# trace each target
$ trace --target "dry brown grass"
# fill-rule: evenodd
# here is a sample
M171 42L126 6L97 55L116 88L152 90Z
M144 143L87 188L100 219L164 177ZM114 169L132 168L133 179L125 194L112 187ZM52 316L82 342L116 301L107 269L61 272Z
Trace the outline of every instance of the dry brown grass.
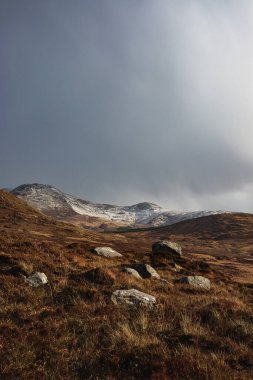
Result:
M83 231L45 217L8 195L6 201L4 193L0 193L5 202L0 203L0 263L0 347L1 351L0 364L1 379L109 379L140 379L163 380L167 379L248 380L253 378L253 286L232 281L219 265L213 265L209 255L208 266L203 266L198 262L206 259L190 253L194 246L194 238L197 248L201 246L200 240L191 235L187 242L181 234L182 244L187 252L182 272L206 275L212 280L211 292L190 289L176 280L182 275L169 266L158 271L169 283L150 279L138 280L121 272L121 265L131 262L149 262L149 244L159 236L153 233L101 234L89 231ZM156 296L158 304L153 311L143 308L135 309L124 306L116 306L109 300L113 290L135 288ZM34 290L25 283L22 274L28 275L33 270L46 272L50 284ZM89 250L99 244L110 245L124 254L123 258L111 260L95 256ZM92 278L86 275L93 268L100 268ZM231 245L229 240L225 248Z

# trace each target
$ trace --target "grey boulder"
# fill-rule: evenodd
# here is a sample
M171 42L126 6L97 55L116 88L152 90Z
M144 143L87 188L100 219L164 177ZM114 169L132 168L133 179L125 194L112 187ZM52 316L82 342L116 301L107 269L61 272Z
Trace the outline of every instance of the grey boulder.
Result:
M93 252L99 256L108 257L106 258L111 258L122 257L122 255L115 250L110 247L97 247L95 248L94 248Z
M142 279L142 278L136 270L132 268L128 267L124 267L122 270L123 272L136 278L137 279Z
M202 288L200 289L210 290L211 287L211 283L209 279L205 277L201 276L188 276L180 279L180 282L183 283L188 284L196 288Z
M130 306L145 306L149 308L153 308L154 307L156 303L156 299L154 296L147 294L135 289L130 289L128 290L118 290L114 291L111 297L112 302L116 304L126 304Z
M137 264L132 264L128 266L128 267L133 269L138 272L141 277L144 278L153 278L160 279L160 276L154 268L148 264L136 263Z
M170 254L174 256L179 256L179 258L182 254L182 250L180 245L174 242L164 240L156 242L152 246L152 253L155 254Z

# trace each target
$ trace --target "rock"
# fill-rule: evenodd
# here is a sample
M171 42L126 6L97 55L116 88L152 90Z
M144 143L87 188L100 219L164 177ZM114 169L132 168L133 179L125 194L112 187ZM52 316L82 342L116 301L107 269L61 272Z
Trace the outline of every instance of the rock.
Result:
M108 269L104 268L94 268L84 273L84 278L92 282L103 285L112 285L115 281L116 278L115 277L114 273Z
M170 241L164 240L157 242L152 245L152 253L155 254L168 254L179 257L182 255L182 250L179 244Z
M169 261L173 261L180 260L182 255L182 250L180 246L176 243L170 241L164 240L152 244L152 248L151 261L153 266L156 267L163 267L167 265Z
M133 269L138 272L139 275L143 278L153 278L160 279L160 276L153 267L148 264L144 264L140 263L141 264L136 263L138 264L132 264L128 266L128 267Z
M93 252L100 256L103 256L109 258L122 257L122 255L115 250L110 247L98 247L94 248Z
M147 294L135 289L131 289L127 290L118 290L114 291L111 297L111 300L116 304L126 304L132 306L145 306L149 308L153 308L156 303L156 299L154 296Z
M209 279L202 276L186 276L188 277L184 277L179 280L181 283L185 283L197 288L201 288L206 290L210 290L211 284L210 280Z
M25 282L29 284L30 286L35 287L39 287L48 283L48 281L47 277L44 273L40 272L36 272L34 273L28 277L23 277L25 278Z
M123 272L129 274L127 275L131 275L137 279L142 279L142 278L136 270L132 268L126 267L125 266L122 270Z

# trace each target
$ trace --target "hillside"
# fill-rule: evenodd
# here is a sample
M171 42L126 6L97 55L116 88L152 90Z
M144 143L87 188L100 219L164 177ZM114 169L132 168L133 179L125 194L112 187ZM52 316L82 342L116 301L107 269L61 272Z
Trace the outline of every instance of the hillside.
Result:
M253 233L253 214L237 213L227 214L213 215L180 222L169 226L140 230L136 232L123 233L133 239L136 237L150 243L153 241L162 239L178 241L184 247L184 251L196 257L218 266L218 268L235 280L243 282L251 282L253 273Z
M1 317L0 322L1 346L0 370L2 379L102 379L139 379L162 380L169 379L248 380L253 378L253 347L252 343L253 325L253 287L252 278L244 276L247 267L252 268L252 264L237 261L250 258L252 243L250 233L252 216L243 214L207 217L153 230L127 233L101 233L79 229L43 215L12 195L0 191L0 291ZM139 263L152 264L151 245L162 238L173 240L181 244L183 255L179 260L178 267L169 261L167 266L155 268L161 278L137 278L122 272L122 266ZM156 297L156 306L151 309L142 306L115 305L111 299L112 293L120 289L128 290L133 288ZM189 275L201 275L211 280L211 290L192 288L179 282L180 278ZM44 272L49 283L36 289L23 280L34 271ZM90 249L102 245L111 247L122 253L123 257L107 258L95 255ZM241 278L237 281L231 270L230 263L241 267ZM222 251L227 257L218 258ZM237 241L237 233L242 238Z

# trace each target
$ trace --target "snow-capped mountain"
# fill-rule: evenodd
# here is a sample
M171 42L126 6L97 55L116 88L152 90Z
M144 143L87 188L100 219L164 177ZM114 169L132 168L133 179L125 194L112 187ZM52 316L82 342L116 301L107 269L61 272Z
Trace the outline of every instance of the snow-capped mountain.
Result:
M222 213L222 211L208 211L182 212L172 211L155 204L146 202L139 203L131 206L118 206L106 204L96 204L62 192L53 186L40 184L24 184L11 191L11 193L23 199L33 207L52 216L65 220L74 217L78 221L78 216L83 217L94 218L102 223L115 222L120 225L125 225L134 226L139 225L162 226L173 224L183 220L196 218L198 217Z

